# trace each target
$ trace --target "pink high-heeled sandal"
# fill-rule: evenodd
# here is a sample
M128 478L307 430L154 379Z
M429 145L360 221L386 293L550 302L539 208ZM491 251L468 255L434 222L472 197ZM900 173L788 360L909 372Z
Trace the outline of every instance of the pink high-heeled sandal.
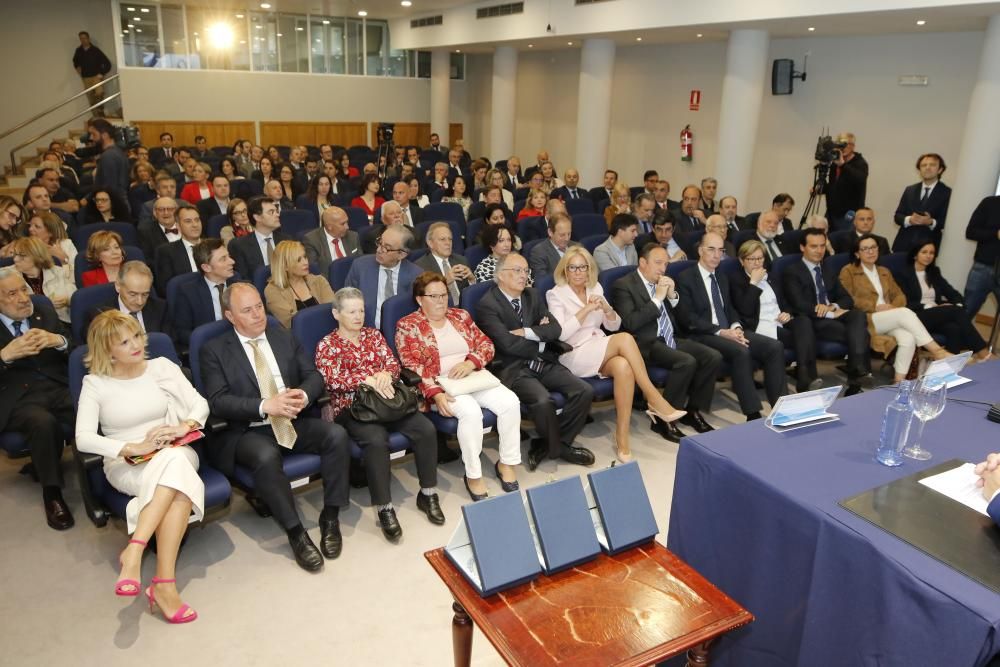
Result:
M154 614L154 606L163 613L165 620L172 624L180 624L194 621L198 616L197 612L192 609L189 605L183 603L173 616L167 617L165 612L159 605L155 598L153 587L158 584L165 583L175 583L176 579L161 579L154 576L151 581L151 586L146 589L146 595L148 599L150 607L150 612ZM185 617L185 613L189 610L193 612Z
M129 597L133 597L138 595L141 589L141 582L133 579L120 579L115 586L115 594L118 596ZM145 549L147 542L140 540L130 539L128 543L141 545ZM120 558L119 560L120 566L124 566ZM131 590L126 589L127 586L132 586Z

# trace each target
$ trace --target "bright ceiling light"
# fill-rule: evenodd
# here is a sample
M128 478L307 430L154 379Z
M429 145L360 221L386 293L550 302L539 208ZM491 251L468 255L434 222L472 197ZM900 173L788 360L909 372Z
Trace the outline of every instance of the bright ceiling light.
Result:
M926 21L924 20L917 20L916 23L918 26L922 26L926 24Z
M455 53L461 53L461 50L456 48Z
M129 28L133 28L135 27L134 24L130 23L126 25Z
M133 21L134 20L136 22L141 22L141 17L134 17Z
M304 28L300 26L298 26L294 29L297 31L304 31Z
M401 0L401 6L406 7L410 7L413 5L412 4L411 0Z
M228 23L223 22L219 22L208 26L206 29L209 47L219 50L226 50L231 48L235 40L235 35L233 29Z
M149 13L151 9L147 8L140 8L140 12L145 13Z
M366 17L368 14L368 12L364 10L361 10L357 12L357 15L361 17Z
M263 29L263 26L261 25L256 25L255 28L259 30Z
M570 41L568 42L567 43L568 46L572 46L574 42Z
M642 37L636 37L635 41L640 42L642 41Z
M533 48L533 44L529 44L528 47L529 48Z
M271 9L272 5L269 3L264 2L266 3L260 3L260 8L263 9L268 10L266 9Z
M325 19L325 20L322 21L323 26L324 25L329 25L330 23L330 21Z
M698 38L702 38L703 36L703 34L701 33L697 33L696 36Z
M815 27L808 27L808 31L812 32L815 31Z
M138 33L142 33L142 29L138 28L136 28L135 32Z
M235 18L239 19L243 19L244 18L244 14L235 14Z
M136 10L136 8L134 7L127 7L127 11L131 12L135 12Z
M281 32L277 33L276 32L276 36L280 38L281 37L283 37L283 33L279 33Z

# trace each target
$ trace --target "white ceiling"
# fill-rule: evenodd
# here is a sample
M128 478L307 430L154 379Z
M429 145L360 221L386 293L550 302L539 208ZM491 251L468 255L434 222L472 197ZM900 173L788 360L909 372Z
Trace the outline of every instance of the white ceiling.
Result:
M471 3L461 0L411 0L412 7L402 7L399 0L266 0L271 6L270 11L274 11L303 14L308 13L332 16L356 16L359 10L366 10L369 18L390 19L422 15L430 12L444 10L465 5ZM165 3L228 10L258 10L261 0L164 0Z

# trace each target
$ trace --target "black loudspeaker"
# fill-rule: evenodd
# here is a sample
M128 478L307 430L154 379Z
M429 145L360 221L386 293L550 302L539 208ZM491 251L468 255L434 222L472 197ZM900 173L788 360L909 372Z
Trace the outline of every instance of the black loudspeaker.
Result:
M791 59L774 59L772 67L772 76L771 89L772 95L789 95L793 93L794 61Z

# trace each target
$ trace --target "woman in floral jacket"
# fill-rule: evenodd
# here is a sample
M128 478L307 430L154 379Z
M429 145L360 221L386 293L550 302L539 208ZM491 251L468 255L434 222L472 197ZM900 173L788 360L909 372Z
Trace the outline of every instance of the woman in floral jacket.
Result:
M435 380L442 375L458 380L487 365L494 356L494 344L475 324L467 311L448 307L448 291L443 275L426 271L413 282L413 295L420 309L397 322L396 343L400 358L404 366L422 377L420 388L426 401L425 409L435 409L441 416L458 418L457 435L465 467L465 485L473 500L482 500L488 495L480 464L483 436L483 407L496 413L500 454L495 470L505 492L518 490L514 466L520 464L520 404L516 395L506 387L501 386L452 397Z

